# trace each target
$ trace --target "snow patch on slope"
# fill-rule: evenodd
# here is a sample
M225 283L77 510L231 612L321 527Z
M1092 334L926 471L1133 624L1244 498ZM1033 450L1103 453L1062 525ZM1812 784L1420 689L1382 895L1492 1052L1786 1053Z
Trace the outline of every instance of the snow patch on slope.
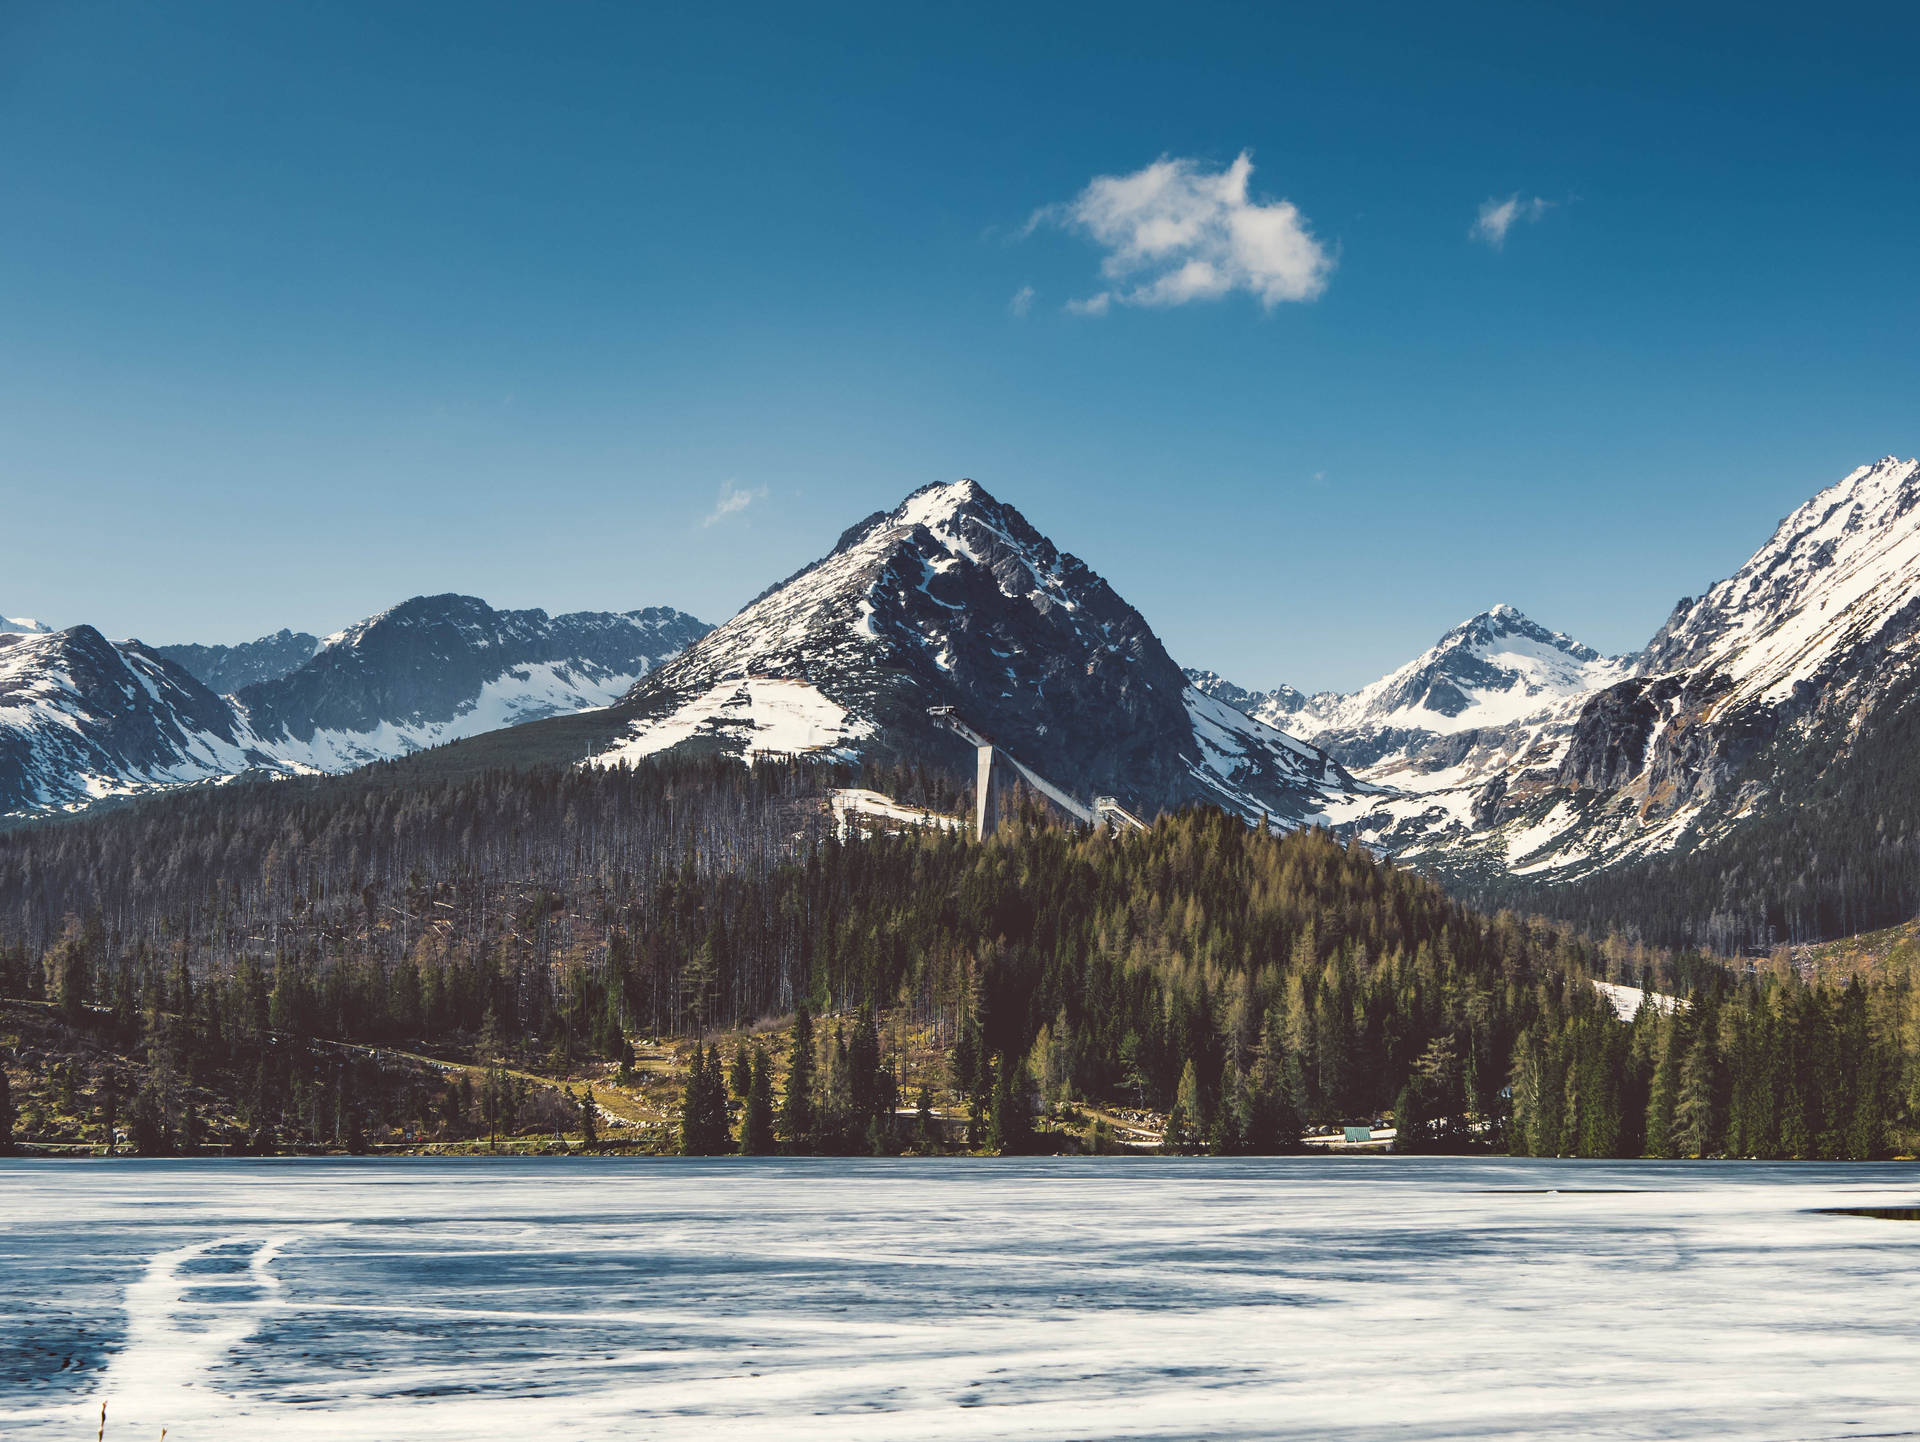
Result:
M291 735L276 737L270 746L275 756L296 771L334 773L553 715L602 709L624 694L646 672L618 673L580 662L542 662L517 666L481 685L479 693L448 720L410 723L385 720L373 730L317 730L307 741Z
M695 738L709 738L748 760L767 755L846 753L853 744L871 734L873 728L807 683L769 678L720 683L695 696L665 716L634 721L631 736L589 759L589 765L606 766L637 762Z

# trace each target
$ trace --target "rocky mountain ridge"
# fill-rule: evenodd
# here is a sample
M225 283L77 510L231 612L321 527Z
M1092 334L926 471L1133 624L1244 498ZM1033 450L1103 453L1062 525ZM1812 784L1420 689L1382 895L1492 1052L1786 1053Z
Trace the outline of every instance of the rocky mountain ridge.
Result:
M1920 466L1888 457L1857 469L1795 510L1736 574L1681 604L1644 649L1628 657L1606 658L1501 606L1469 620L1417 660L1350 696L1250 693L1215 679L1204 684L1261 714L1285 715L1289 728L1325 749L1381 793L1338 815L1341 823L1379 847L1443 874L1483 880L1502 874L1559 883L1638 858L1710 846L1756 807L1792 803L1780 766L1800 733L1825 765L1846 763L1845 717L1866 718L1907 677L1920 636ZM1764 754L1773 776L1752 774Z
M280 678L314 657L323 643L318 636L283 628L276 633L236 645L175 644L152 647L156 653L176 663L216 693L229 694L251 684Z
M329 638L288 672L221 695L164 650L135 641L111 642L90 625L43 633L0 632L0 816L73 809L101 799L255 773L335 772L538 718L604 706L709 628L689 615L665 609L549 616L541 611L497 611L473 597L418 597ZM263 663L261 653L237 656L246 648L194 648L193 658L218 676ZM267 650L303 646L299 633L283 632Z

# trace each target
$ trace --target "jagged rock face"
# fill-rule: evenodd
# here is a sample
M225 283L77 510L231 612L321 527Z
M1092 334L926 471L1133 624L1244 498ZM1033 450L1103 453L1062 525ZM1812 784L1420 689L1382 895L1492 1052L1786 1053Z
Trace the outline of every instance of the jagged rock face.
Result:
M152 647L156 653L176 663L218 694L230 694L244 687L285 676L312 658L322 645L319 637L283 628L275 634L236 645L177 644Z
M1616 684L1589 699L1579 714L1557 777L1561 785L1606 791L1625 785L1645 766L1649 743L1665 714L1665 706L1681 689L1672 677L1655 682L1636 677Z
M1335 700L1334 693L1322 693L1318 696L1310 696L1290 686L1282 685L1264 692L1248 691L1232 683L1215 671L1188 668L1185 673L1189 681L1197 690L1267 724L1283 730L1292 718L1317 700Z
M113 644L88 625L37 635L0 634L0 814L81 805L101 797L232 774L257 763L250 741L228 704L182 669L136 642Z
M634 760L679 745L714 745L741 755L794 750L963 759L963 745L929 721L927 707L951 704L963 719L1051 781L1084 797L1108 793L1146 813L1201 798L1291 820L1321 813L1327 792L1348 790L1349 780L1321 754L1193 690L1143 618L1080 560L1065 553L973 481L918 490L893 512L876 514L849 530L830 554L770 591L635 690L622 706L633 713L632 731L600 760Z

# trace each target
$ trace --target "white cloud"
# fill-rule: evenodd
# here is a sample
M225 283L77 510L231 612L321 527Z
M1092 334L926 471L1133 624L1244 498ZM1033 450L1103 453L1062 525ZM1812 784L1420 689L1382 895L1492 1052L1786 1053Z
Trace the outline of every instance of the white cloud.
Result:
M1069 312L1099 316L1113 303L1141 306L1171 306L1246 291L1268 308L1285 301L1311 301L1323 292L1334 262L1294 205L1284 199L1262 203L1249 199L1250 153L1243 151L1227 169L1214 171L1191 159L1163 158L1130 175L1096 177L1074 200L1041 209L1028 221L1027 232L1050 223L1083 233L1107 251L1100 268L1112 286L1088 298L1067 303Z
M1030 285L1023 285L1013 296L1009 303L1009 310L1015 317L1023 317L1028 314L1036 294L1034 287Z
M710 527L728 517L745 511L754 500L766 498L769 492L766 486L750 489L741 489L732 480L723 482L715 507L701 522L702 527Z
M1490 198L1480 206L1477 218L1469 233L1470 238L1482 241L1497 250L1503 248L1510 228L1518 221L1537 222L1552 205L1538 196L1523 200L1517 192L1505 199Z

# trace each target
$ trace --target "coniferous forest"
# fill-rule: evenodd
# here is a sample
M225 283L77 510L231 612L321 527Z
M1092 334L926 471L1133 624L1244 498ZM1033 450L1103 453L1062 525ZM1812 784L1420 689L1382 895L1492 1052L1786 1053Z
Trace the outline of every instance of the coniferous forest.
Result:
M437 777L421 769L200 791L0 835L0 990L18 1017L3 1140L123 1134L134 1149L359 1147L376 1137L442 1144L532 1131L601 1146L624 1119L664 1118L635 1132L654 1150L879 1152L1149 1145L1172 1151L1275 1152L1342 1123L1395 1126L1397 1149L1588 1156L1874 1157L1909 1148L1920 1092L1920 990L1905 963L1842 986L1804 981L1793 969L1588 939L1562 924L1469 910L1430 882L1316 830L1274 837L1209 808L1164 817L1146 831L1107 838L1063 827L1027 804L985 845L941 825L842 837L824 800L827 786L859 783L943 815L961 811L965 792L938 771L871 771L714 758L607 771L543 770ZM1622 1021L1595 979L1670 997Z

